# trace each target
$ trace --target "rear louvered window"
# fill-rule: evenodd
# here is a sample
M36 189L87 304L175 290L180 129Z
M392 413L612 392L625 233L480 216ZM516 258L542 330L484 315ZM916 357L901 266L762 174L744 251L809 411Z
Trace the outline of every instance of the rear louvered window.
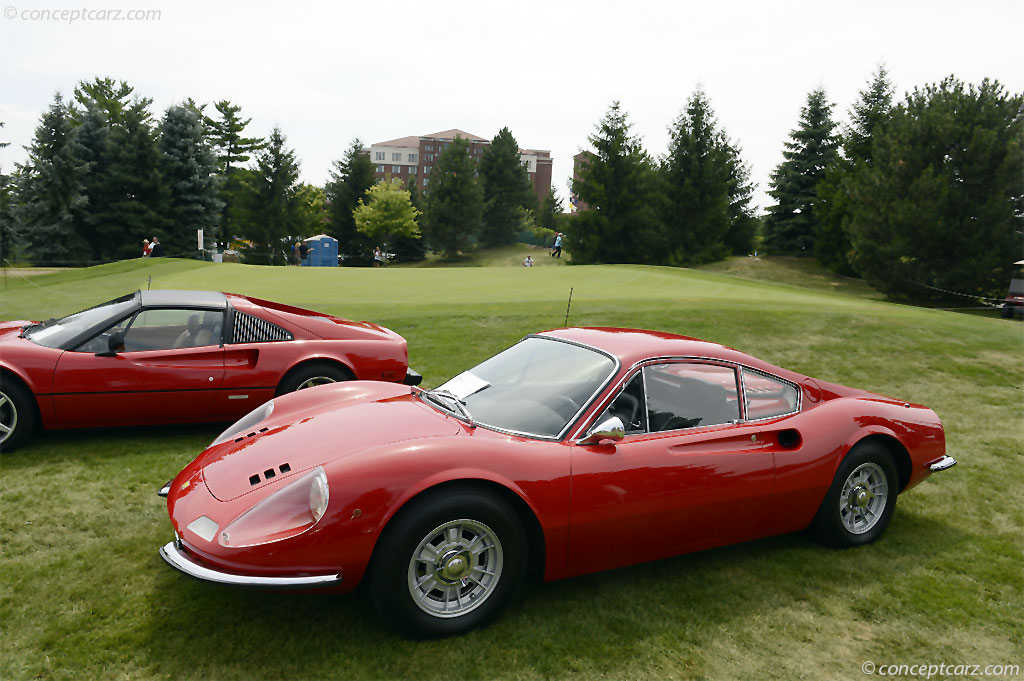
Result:
M235 311L233 326L233 343L244 343L286 341L293 339L292 333L274 324L250 315Z

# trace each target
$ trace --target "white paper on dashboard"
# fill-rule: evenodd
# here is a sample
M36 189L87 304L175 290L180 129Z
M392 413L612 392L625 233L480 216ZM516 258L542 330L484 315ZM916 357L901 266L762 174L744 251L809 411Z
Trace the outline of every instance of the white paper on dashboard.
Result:
M468 371L465 371L439 387L439 390L446 390L453 394L460 400L464 400L469 396L485 388L489 387L489 383L481 379Z

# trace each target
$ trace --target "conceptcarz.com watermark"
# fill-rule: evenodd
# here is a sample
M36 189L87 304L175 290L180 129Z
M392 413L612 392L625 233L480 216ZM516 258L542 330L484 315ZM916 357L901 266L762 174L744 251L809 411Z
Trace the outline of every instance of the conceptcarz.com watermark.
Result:
M11 5L4 7L2 15L5 20L16 21L60 23L72 24L78 22L135 22L158 21L163 17L160 9L148 9L96 8L84 7L75 9L67 8L54 9L42 8L19 8Z
M865 661L862 665L861 669L864 674L886 677L899 677L903 676L929 679L933 678L966 677L989 677L993 676L1007 678L1020 676L1020 664L992 664L988 665L961 663L956 664L940 663L902 664L879 664L872 661Z

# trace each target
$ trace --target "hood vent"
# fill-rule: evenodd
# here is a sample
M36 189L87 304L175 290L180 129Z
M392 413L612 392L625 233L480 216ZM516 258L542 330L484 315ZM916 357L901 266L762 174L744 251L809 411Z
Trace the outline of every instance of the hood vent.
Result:
M263 471L262 477L263 480L269 480L275 477L278 473L272 468ZM258 473L249 477L248 479L250 486L258 485L261 481L261 475ZM278 471L282 474L288 473L291 469L289 463L283 463L278 466Z

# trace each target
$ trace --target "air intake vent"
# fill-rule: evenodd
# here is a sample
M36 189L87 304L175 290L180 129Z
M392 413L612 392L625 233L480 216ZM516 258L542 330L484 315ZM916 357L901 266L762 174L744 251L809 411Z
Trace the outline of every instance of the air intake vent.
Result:
M259 318L237 311L234 316L233 327L233 343L248 343L288 341L293 339L292 334L283 328Z

